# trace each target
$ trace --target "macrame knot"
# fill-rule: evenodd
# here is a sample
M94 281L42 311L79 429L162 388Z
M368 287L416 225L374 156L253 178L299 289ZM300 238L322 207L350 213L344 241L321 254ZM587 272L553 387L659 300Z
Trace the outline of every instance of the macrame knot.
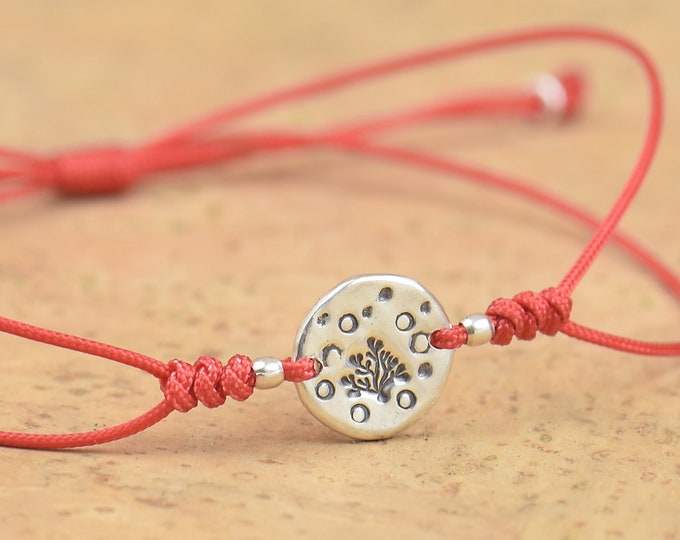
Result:
M168 403L179 412L186 412L197 406L199 401L209 408L217 407L223 404L228 396L238 401L243 401L252 395L256 377L252 367L252 360L246 356L240 355L234 355L224 366L218 359L207 356L202 356L192 365L177 359L167 363L170 370L168 377L161 381L161 388Z
M511 299L498 299L491 303L485 314L494 321L495 333L492 344L505 345L509 344L514 336L521 340L533 340L538 332L551 336L556 334L569 319L572 306L572 301L569 296L556 288L549 288L539 293L531 292L523 292L518 294Z
M135 156L131 151L116 147L102 147L60 154L42 163L37 172L40 182L49 185L53 185L61 194L70 196L103 195L117 193L123 191L136 181L140 173Z

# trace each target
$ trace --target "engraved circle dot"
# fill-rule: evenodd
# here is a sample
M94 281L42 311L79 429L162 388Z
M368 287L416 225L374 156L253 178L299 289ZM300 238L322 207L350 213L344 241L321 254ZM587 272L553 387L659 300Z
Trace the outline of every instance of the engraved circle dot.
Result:
M358 322L356 317L352 313L347 313L342 316L339 321L338 326L340 330L344 333L348 334L352 333L356 331L358 327Z
M325 401L329 400L333 398L335 394L335 387L331 381L327 380L322 380L316 385L315 390L316 396L320 399Z
M425 362L419 365L417 373L419 378L423 379L427 378L431 376L433 372L433 368L431 364L429 362Z
M407 331L412 329L415 325L415 321L414 316L407 312L403 312L396 317L395 324L398 330L403 331Z
M317 324L319 327L323 327L327 325L329 321L329 315L328 313L324 313L320 315L319 315L317 319Z
M353 421L357 423L362 424L369 420L370 415L370 411L367 406L361 404L357 404L352 407L350 411L350 415Z
M386 302L392 299L393 295L393 289L390 287L385 287L380 290L378 297L379 302Z
M329 367L331 364L331 362L336 364L341 361L342 353L341 349L337 345L333 344L330 344L323 348L321 357L321 361L324 367ZM331 358L332 355L335 358Z
M429 314L431 310L431 305L429 301L425 301L421 304L420 308L420 312L425 315Z
M409 347L413 353L424 354L430 351L429 335L423 332L419 332L412 335L410 340Z
M373 313L373 309L372 306L366 306L362 311L362 317L366 319L371 317Z
M412 391L408 390L403 390L397 394L397 403L400 408L406 410L413 408L415 405L417 400L415 395Z

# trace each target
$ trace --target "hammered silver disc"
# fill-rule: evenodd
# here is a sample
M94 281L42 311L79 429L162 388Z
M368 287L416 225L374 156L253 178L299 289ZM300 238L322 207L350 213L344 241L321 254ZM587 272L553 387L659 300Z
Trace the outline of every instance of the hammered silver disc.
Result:
M319 301L309 314L298 332L294 354L295 358L312 357L319 359L323 365L323 371L315 378L297 385L300 400L316 418L333 430L355 438L368 440L388 438L414 422L426 413L436 401L444 386L450 369L453 351L434 349L428 341L433 330L451 326L442 308L429 292L412 279L391 275L366 275L350 279L342 283Z

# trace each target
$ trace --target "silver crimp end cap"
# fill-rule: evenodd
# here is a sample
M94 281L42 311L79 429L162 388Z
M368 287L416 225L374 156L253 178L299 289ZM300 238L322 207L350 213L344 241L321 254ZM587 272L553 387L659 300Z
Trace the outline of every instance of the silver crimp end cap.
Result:
M459 323L466 329L467 335L467 346L476 346L485 344L490 342L493 338L495 330L493 323L489 317L484 314L470 314L463 318Z
M253 360L252 368L256 376L255 388L260 389L269 389L277 387L284 382L284 377L283 364L279 359L271 358L261 358Z
M541 74L534 79L533 88L535 93L543 103L544 110L549 113L555 115L560 115L564 114L568 101L568 95L563 83L558 77L550 74Z

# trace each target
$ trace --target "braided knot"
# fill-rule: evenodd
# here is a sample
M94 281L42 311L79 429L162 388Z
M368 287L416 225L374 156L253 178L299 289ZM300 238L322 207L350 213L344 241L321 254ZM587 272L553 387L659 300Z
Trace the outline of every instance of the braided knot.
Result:
M167 402L173 406L177 411L186 412L197 406L199 401L209 408L217 407L223 404L228 396L238 401L243 401L252 395L256 378L251 359L242 355L234 355L224 366L218 359L207 356L202 356L192 365L177 359L168 363L171 372L166 379L161 381L161 388Z
M101 147L65 153L51 158L40 164L33 173L41 183L54 186L59 192L65 195L92 195L117 193L123 191L136 181L140 173L139 164L131 151L116 147Z
M495 332L492 344L505 345L509 344L514 336L521 340L533 340L538 332L551 336L556 334L569 319L572 306L572 300L568 295L556 288L549 288L539 293L531 292L523 292L518 294L511 299L498 299L491 303L486 313L494 322Z

